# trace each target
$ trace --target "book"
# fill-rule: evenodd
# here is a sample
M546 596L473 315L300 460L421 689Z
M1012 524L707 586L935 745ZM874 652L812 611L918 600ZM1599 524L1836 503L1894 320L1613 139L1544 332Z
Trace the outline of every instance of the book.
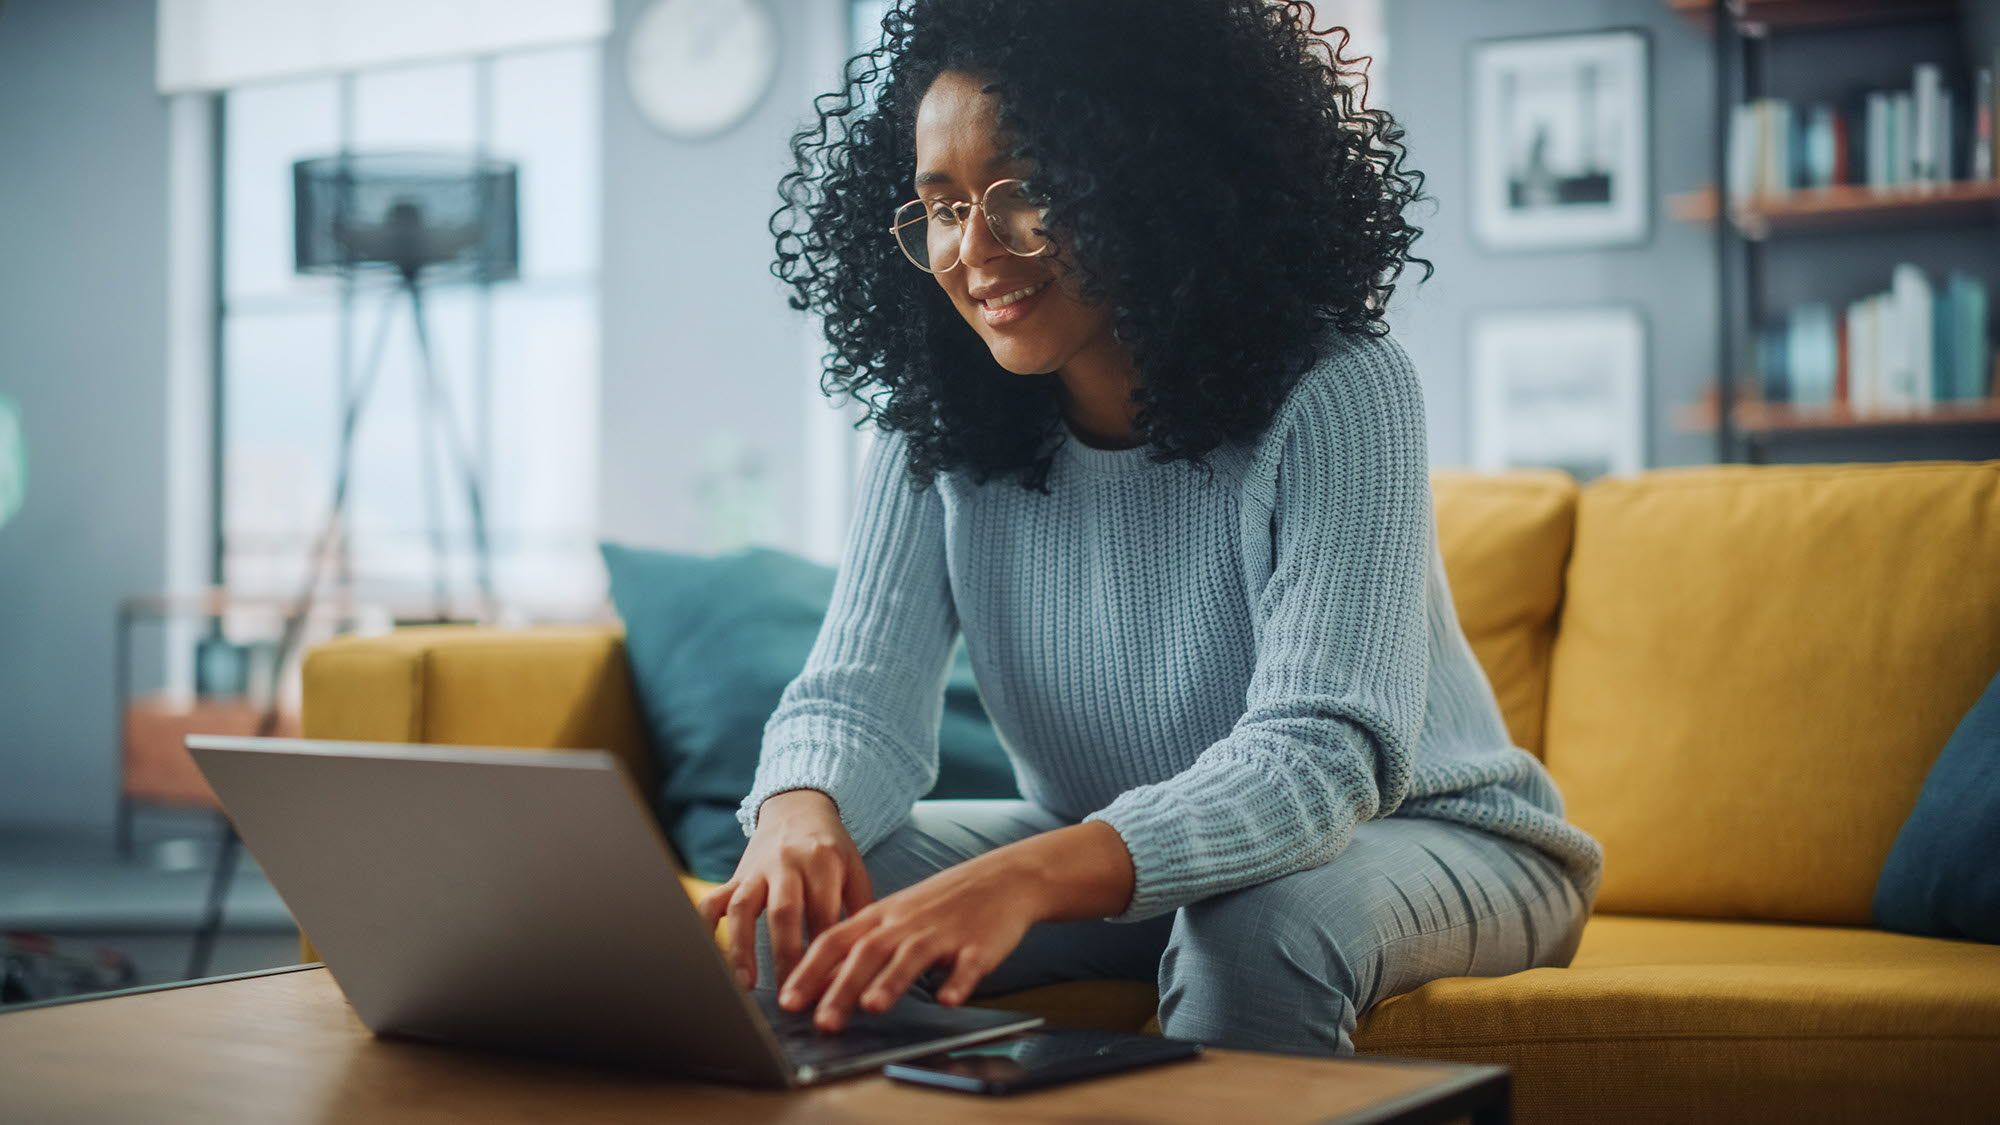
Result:
M1877 318L1878 299L1872 295L1856 299L1848 307L1848 321L1847 402L1858 414L1872 413L1878 406L1877 383Z
M1843 315L1836 325L1835 356L1834 366L1835 378L1832 400L1836 405L1847 405L1850 401L1850 361L1851 315Z
M1981 181L1994 179L1993 142L1994 108L1993 68L1983 67L1976 73L1974 98L1970 111L1970 139L1971 151L1969 179Z
M1890 186L1890 112L1889 96L1883 91L1870 91L1865 100L1865 138L1866 184L1872 188L1883 189Z
M1831 306L1823 302L1807 302L1797 308L1797 318L1800 328L1800 343L1804 353L1796 374L1796 401L1815 406L1829 406L1834 402L1837 373L1837 344L1835 322Z
M1786 156L1789 146L1790 123L1790 105L1781 99L1761 98L1761 127L1760 131L1761 157L1758 190L1759 195L1781 195L1790 188Z
M1932 286L1922 269L1913 263L1903 262L1892 269L1891 298L1896 308L1889 319L1894 322L1895 348L1890 354L1894 404L1900 407L1921 407L1931 403L1934 377Z
M1937 92L1936 134L1933 167L1936 183L1949 184L1957 178L1958 172L1955 157L1955 134L1952 93L1948 88Z
M1890 95L1890 166L1889 183L1891 187L1907 186L1913 180L1913 107L1911 94L1907 91L1896 91Z
M1963 357L1964 380L1961 385L1961 398L1974 400L1986 398L1995 393L1990 388L1990 372L1994 366L1994 351L1990 332L1991 304L1989 287L1983 279L1971 278L1967 298L1967 311L1962 327L1965 334Z
M1758 108L1753 102L1744 102L1733 107L1729 126L1727 180L1728 198L1735 203L1743 203L1756 194L1758 163L1757 129L1758 125Z
M1944 306L1949 312L1941 329L1940 362L1947 370L1939 379L1941 399L1959 401L1976 400L1986 397L1986 373L1992 364L1992 351L1988 336L1988 290L1985 280L1955 269L1947 280Z
M1809 108L1806 119L1804 183L1811 187L1827 187L1836 183L1837 159L1837 136L1834 124L1835 114L1830 106L1816 105Z
M1939 179L1937 156L1940 132L1939 121L1939 94L1942 77L1942 70L1936 63L1922 62L1914 65L1910 95L1911 119L1909 180L1918 184L1935 184Z
M1933 357L1929 395L1932 402L1948 402L1955 398L1957 390L1956 382L1961 376L1955 364L1954 355L1961 345L1956 338L1956 315L1958 304L1955 292L1949 281L1942 297L1934 302L1930 324L1932 337Z
M1828 183L1837 184L1845 184L1850 182L1851 176L1849 155L1850 149L1849 129L1844 116L1836 112L1829 114L1832 136L1830 141L1833 152L1833 164Z

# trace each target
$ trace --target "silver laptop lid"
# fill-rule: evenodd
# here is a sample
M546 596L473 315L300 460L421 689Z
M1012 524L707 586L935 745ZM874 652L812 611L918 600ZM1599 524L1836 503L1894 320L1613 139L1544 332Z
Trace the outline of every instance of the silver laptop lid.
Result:
M552 751L190 735L187 746L242 837L364 1023L377 1032L660 1068L763 1084L790 1085L800 1080L750 997L741 990L678 881L678 867L645 804L613 757L601 751Z

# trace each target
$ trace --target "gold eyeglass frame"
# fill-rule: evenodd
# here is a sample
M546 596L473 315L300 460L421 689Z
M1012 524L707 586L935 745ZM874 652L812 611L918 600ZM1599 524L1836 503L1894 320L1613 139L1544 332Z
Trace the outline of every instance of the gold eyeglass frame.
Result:
M984 216L989 231L1000 245L1011 254L1021 257L1040 257L1050 252L1054 246L1053 240L1047 240L1041 248L1025 253L1013 249L999 230L992 214L986 207L985 202L995 188L1005 184L1021 184L1024 197L1032 198L1026 190L1027 181L1019 177L1007 177L992 182L972 201L937 201L947 203L961 224L958 240L959 245L951 265L940 269L933 269L918 261L910 252L900 232L904 228L919 222L928 223L930 219L930 204L920 197L901 204L896 208L889 231L903 255L920 270L933 275L948 272L963 263L962 247L966 231L971 229L966 217L970 211L976 209ZM916 218L899 222L893 220L913 204L925 205ZM1046 207L1037 209L1045 216Z

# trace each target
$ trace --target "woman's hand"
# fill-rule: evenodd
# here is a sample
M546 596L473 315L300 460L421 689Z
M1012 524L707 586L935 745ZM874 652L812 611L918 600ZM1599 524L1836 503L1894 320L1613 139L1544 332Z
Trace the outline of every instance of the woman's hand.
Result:
M1096 820L1041 833L969 859L863 908L814 938L801 963L783 981L778 1003L795 1012L818 1000L815 1022L822 1030L838 1031L855 1005L871 1011L886 1010L930 965L945 964L952 971L935 996L948 1006L965 1002L978 982L1016 950L1029 927L1038 922L1108 917L1126 911L1135 887L1135 869L1121 837L1111 825Z
M833 799L817 789L797 789L774 794L760 805L757 823L733 877L701 898L696 906L711 930L727 915L737 979L746 989L756 984L755 921L766 912L778 982L784 980L801 957L801 923L814 935L825 936L839 921L844 908L850 915L865 908L873 899L870 881L858 849L840 819Z
M940 1002L955 1006L968 997L977 983L1017 947L1030 926L1046 914L1030 870L1018 863L1024 852L1010 848L988 853L946 869L858 911L815 938L803 959L785 981L779 995L780 1006L797 1012L819 997L815 1023L823 1031L838 1031L856 1004L869 1011L885 1011L932 964L949 964L951 974L935 995Z

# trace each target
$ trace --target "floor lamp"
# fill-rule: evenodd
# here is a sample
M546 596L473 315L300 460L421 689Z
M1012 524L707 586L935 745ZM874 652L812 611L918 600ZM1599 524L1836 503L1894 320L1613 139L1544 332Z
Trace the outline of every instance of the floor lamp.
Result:
M338 458L327 516L314 541L303 586L286 619L272 666L270 692L255 733L268 737L278 726L282 677L299 644L321 581L324 559L345 521L357 429L375 390L394 313L407 304L413 324L424 418L421 430L435 610L442 621L448 612L447 550L435 436L441 431L468 509L483 618L495 611L483 481L460 426L431 341L424 297L426 287L454 283L484 284L518 277L517 167L511 162L474 155L424 153L340 154L297 161L294 165L295 267L299 274L338 276L356 283L383 281L382 312L360 375L347 389L340 409ZM190 978L206 975L241 843L227 821L186 972Z

